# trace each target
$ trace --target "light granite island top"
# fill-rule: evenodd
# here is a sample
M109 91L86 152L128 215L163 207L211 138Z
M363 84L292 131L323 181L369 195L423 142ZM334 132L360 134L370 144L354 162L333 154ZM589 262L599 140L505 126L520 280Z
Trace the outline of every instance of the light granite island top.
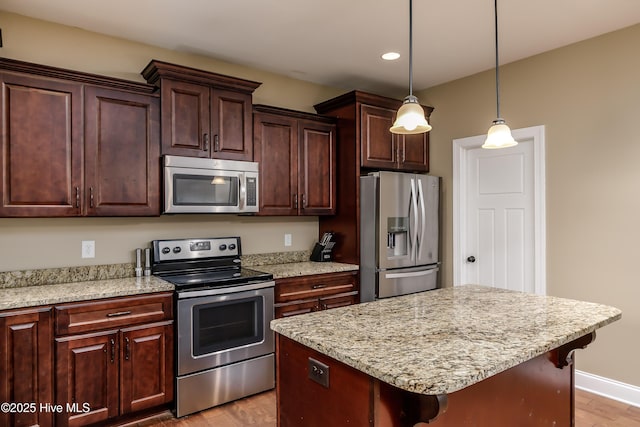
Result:
M443 408L440 398L467 388L472 389L485 379L498 378L524 365L530 370L516 381L509 379L508 384L526 384L525 378L538 375L539 367L531 368L531 363L547 364L539 378L552 378L546 391L551 400L561 401L556 394L562 389L565 395L573 393L573 363L562 360L553 364L549 355L560 349L559 359L568 355L572 360L572 350L590 344L595 330L621 318L621 311L609 306L548 296L542 296L473 285L467 285L413 294L271 321L271 328L279 334L279 379L282 383L282 398L281 420L286 427L288 410L300 418L300 400L287 404L287 395L305 394L295 391L305 387L297 378L307 376L302 372L288 373L296 363L286 359L300 348L310 357L326 356L340 363L331 367L331 372L352 368L355 372L384 383L383 388L388 385L399 393L437 398L434 418L446 410L446 400ZM374 425L395 425L394 416L389 415L387 423L375 421ZM497 422L489 425L526 425L510 419L503 424ZM368 410L369 414L381 412L380 408L394 407L386 404ZM467 425L460 418L449 424L445 420L443 425ZM529 391L510 391L514 398ZM392 395L373 391L377 397ZM295 388L287 389L289 383L295 383ZM571 365L570 370L561 368L567 364ZM321 411L319 397L316 410ZM506 389L503 383L497 390ZM565 375L560 382L557 375ZM338 421L324 419L325 423ZM349 407L358 406L350 401ZM502 402L500 408L509 404ZM351 399L349 394L342 399Z

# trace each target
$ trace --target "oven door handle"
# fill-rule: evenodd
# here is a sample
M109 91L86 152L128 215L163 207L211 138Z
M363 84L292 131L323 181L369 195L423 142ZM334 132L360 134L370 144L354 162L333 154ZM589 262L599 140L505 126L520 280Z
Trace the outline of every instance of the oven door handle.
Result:
M201 290L193 290L177 291L177 298L180 299L191 298L204 296L221 295L261 289L272 288L275 286L275 282L273 281L264 281L239 285L230 286Z

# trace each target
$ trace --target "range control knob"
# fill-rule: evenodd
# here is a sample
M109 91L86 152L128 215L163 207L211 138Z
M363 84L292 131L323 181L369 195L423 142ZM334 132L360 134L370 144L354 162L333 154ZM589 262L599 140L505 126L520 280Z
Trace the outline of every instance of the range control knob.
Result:
M171 251L169 247L165 247L164 248L163 247L161 251L163 254L167 254L171 252L169 251Z
M181 248L177 246L173 248L173 252L176 253L176 254L181 252Z
M229 250L234 250L236 249L236 245L234 244L229 244Z
M219 250L222 251L223 251L227 249L227 245L226 244L222 244L219 246Z

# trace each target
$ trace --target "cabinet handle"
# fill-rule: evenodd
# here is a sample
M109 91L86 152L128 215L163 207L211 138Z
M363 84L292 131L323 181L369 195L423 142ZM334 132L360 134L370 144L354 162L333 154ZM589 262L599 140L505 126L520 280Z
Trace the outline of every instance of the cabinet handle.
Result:
M306 196L303 192L302 197L302 205L303 209L306 209L307 205L306 198Z
M79 187L75 187L76 195L76 208L79 208L80 206L80 191Z
M293 195L294 201L294 209L298 209L298 195L296 194Z
M111 348L111 363L114 363L115 359L115 341L112 337L110 340Z
M123 316L131 314L131 311L124 311L120 312L108 313L106 316L110 318L112 317L116 317Z
M130 358L130 341L129 337L125 337L125 360L129 360Z
M93 208L94 208L94 192L93 187L90 187L90 207Z
M209 137L208 133L205 133L203 136L204 142L203 147L203 151L209 151Z
M214 151L217 152L219 151L219 137L216 133L216 135L214 135Z
M327 286L324 284L314 284L316 285L312 285L312 289L319 289L324 288Z

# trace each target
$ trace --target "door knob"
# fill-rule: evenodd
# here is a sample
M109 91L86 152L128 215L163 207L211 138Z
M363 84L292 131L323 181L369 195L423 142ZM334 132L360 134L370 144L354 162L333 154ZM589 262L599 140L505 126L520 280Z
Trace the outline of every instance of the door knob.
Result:
M467 259L468 262L473 263L476 261L475 257L473 256L469 256Z

